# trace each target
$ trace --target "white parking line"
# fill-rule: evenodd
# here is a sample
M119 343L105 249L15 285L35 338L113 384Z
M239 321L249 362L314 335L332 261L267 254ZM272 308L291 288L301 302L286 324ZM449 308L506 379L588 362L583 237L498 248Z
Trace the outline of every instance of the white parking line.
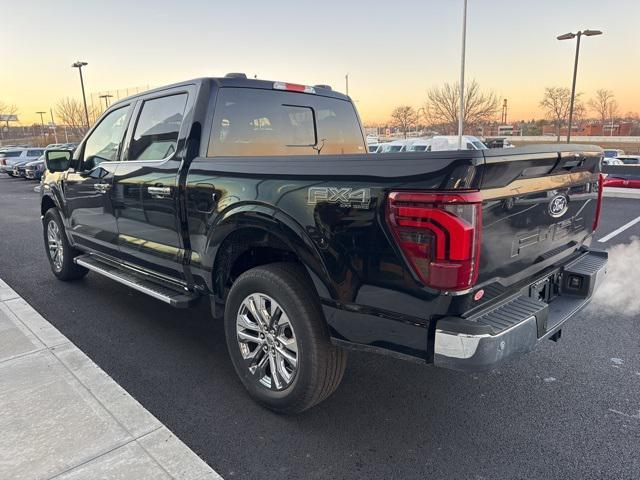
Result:
M640 222L640 216L638 216L638 217L624 225L615 230L604 237L598 240L598 241L603 243L606 242L634 225L639 222Z

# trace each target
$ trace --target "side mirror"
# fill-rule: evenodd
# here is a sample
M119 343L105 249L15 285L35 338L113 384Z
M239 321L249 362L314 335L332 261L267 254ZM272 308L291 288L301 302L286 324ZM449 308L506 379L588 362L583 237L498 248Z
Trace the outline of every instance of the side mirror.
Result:
M69 168L71 161L72 156L72 152L68 150L49 150L45 152L45 164L49 172L60 172L65 171Z

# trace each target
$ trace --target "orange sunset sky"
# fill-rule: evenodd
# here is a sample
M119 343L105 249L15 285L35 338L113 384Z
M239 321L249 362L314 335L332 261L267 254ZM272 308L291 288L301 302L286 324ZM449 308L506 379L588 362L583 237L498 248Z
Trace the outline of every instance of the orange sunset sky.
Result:
M146 85L157 86L199 76L221 76L228 72L242 72L262 78L309 84L327 83L344 92L346 72L349 76L350 92L365 123L386 121L393 107L402 103L422 107L428 89L447 81L455 82L459 74L462 0L399 0L394 2L356 1L206 1L30 1L0 0L3 40L0 44L0 101L17 105L22 125L40 120L35 111L52 109L59 98L67 96L81 98L78 74L70 65L77 59L90 63L84 71L87 93ZM582 39L577 90L588 99L600 87L614 91L622 114L631 111L640 113L640 1L636 0L509 0L469 0L467 43L467 79L473 79L509 101L509 120L540 118L544 114L537 108L545 86L570 86L575 42L555 40L558 34L587 28L604 30L603 36Z

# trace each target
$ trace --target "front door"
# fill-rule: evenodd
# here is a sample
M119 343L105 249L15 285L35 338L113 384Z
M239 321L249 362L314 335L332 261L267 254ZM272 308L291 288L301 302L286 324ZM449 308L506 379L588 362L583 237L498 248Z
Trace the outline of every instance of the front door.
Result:
M180 133L189 97L189 91L166 92L143 98L136 109L134 126L121 164L116 171L114 179L115 205L117 210L118 238L121 255L125 261L162 275L180 280L184 279L183 262L185 247L182 242L178 182L178 175L182 160L181 148L184 143L185 132Z
M113 178L120 156L122 143L130 115L130 104L115 109L103 117L85 140L78 148L74 156L74 167L66 172L63 183L68 229L74 242L91 250L116 257L118 256L118 232L113 203Z

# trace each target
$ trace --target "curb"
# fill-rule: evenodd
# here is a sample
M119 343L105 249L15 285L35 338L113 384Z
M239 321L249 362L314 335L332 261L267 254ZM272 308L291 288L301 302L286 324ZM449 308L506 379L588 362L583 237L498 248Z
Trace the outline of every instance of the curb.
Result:
M3 438L0 444L0 458L9 459L0 461L0 478L75 480L90 478L115 478L126 480L149 478L161 480L222 480L220 476L165 426L4 282L0 279L0 360L0 375L3 387L0 391L0 430Z

